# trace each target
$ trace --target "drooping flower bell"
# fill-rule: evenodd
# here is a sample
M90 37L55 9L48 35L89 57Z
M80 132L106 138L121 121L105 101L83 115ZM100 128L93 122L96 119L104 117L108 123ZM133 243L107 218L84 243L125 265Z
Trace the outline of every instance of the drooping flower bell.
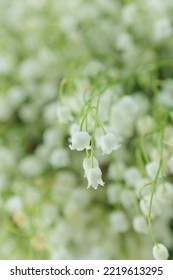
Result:
M126 233L128 230L130 226L129 222L124 212L120 210L119 211L115 211L111 212L111 214L109 216L109 221L111 226L111 230L114 232L119 233Z
M134 230L138 233L147 234L149 233L149 230L147 222L145 218L141 215L137 216L136 215L133 219L133 226Z
M149 177L149 178L153 180L155 177L159 168L159 164L155 161L151 161L153 162L150 162L145 166L146 172Z
M153 255L154 259L159 260L167 260L169 256L168 249L164 246L166 245L160 244L159 243L157 247L156 244L153 248Z
M95 167L99 167L99 165L97 160L94 156L92 160L92 158L92 157L89 158L84 158L83 163L83 167L85 172L84 177L86 177L88 172L92 167L92 161L93 161L94 168Z
M95 189L99 188L98 187L98 185L104 186L104 183L102 179L102 173L100 168L98 167L93 167L95 168L90 168L87 172L86 176L88 181L88 187L86 188L93 187Z
M110 132L105 135L101 137L100 142L100 146L103 153L104 154L109 154L114 150L116 150L122 145L118 144L118 143L117 139L113 133Z
M57 115L57 117L60 123L65 123L63 124L70 122L68 121L73 121L73 118L70 111L69 107L65 106L62 106L58 105L56 113Z
M72 142L69 146L71 150L74 150L81 151L85 149L91 149L90 143L91 139L90 134L89 136L88 132L84 131L78 131L74 133L71 138L71 142Z
M143 197L140 201L139 206L140 204L140 208L142 212L145 216L148 216L150 209L150 207L151 195L150 194L143 196ZM156 195L154 195L152 201L151 215L151 218L155 218L154 217L159 215L161 211L160 203L157 198Z

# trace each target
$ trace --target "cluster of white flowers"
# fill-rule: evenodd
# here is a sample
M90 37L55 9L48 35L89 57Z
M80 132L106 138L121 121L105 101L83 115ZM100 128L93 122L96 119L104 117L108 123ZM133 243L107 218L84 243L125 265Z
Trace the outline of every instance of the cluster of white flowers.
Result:
M0 240L0 259L152 259L173 259L173 157L172 153L173 143L173 78L173 62L172 58L173 30L172 20L173 12L173 2L158 0L135 1L73 0L67 1L41 0L0 0L0 9L3 13L0 18L0 33L2 38L0 46L0 219L1 223Z
M98 185L104 185L104 183L101 177L102 175L97 159L92 155L91 157L91 155L86 158L84 158L83 165L85 173L84 176L87 177L88 181L88 189L91 185L94 189L97 189ZM92 146L90 145L91 141L91 137L88 132L84 131L74 131L76 132L72 133L71 140L71 144L69 146L71 150L83 151L85 148L87 151L92 149ZM112 133L108 133L105 135L101 136L100 142L100 146L103 153L106 154L110 154L113 150L117 150L120 146L117 142L117 141L115 137Z

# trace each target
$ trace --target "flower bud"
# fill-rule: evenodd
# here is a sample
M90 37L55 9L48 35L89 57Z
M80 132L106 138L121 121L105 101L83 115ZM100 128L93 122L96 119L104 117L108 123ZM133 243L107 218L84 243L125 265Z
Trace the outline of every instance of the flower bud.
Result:
M159 260L167 260L169 256L168 249L164 246L166 245L160 244L159 243L157 247L156 244L153 248L153 255L154 259Z

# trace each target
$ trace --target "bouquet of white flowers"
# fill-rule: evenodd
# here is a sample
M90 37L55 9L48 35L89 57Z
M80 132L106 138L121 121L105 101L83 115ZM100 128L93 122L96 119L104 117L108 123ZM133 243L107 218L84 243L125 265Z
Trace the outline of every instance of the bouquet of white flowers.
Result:
M173 258L173 123L173 58L172 54L173 34L172 18L173 14L173 2L169 0L124 1L84 0L57 1L36 0L1 0L0 34L2 39L0 45L0 215L1 224L0 237L0 259L150 259L163 260Z

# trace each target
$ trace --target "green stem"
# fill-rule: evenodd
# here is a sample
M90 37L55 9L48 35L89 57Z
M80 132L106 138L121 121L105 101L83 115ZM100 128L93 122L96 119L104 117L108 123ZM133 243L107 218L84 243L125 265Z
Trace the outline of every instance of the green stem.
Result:
M94 106L89 108L88 108L85 114L84 115L80 125L80 131L82 131L83 127L85 121L88 116L88 115L91 111L95 109L96 110L98 109Z
M152 185L153 183L153 181L146 183L141 187L141 188L139 192L139 196L141 200L142 198L145 202L145 199L142 194L143 189L147 187L148 186Z
M97 118L97 122L98 124L101 128L105 136L107 133L102 124L100 120Z
M92 164L92 168L94 168L94 157L95 141L95 137L97 125L98 114L99 104L102 92L103 91L101 91L98 97L97 102L96 109L95 118L95 122L94 129L92 135L91 146L92 146L91 150Z
M61 104L62 102L63 94L65 83L66 85L67 81L66 79L63 79L60 84L59 93L59 98Z
M163 139L164 131L163 129L161 134L160 141L160 152L161 156L159 164L159 168L158 169L154 180L152 189L151 194L150 201L149 210L147 218L148 218L148 223L151 236L154 243L158 248L158 244L154 235L152 224L151 217L152 206L153 200L154 195L156 187L160 172L162 167L163 159Z
M140 210L139 206L138 201L135 194L134 195L134 191L131 191L131 193L134 203L135 209L137 214L140 214Z

